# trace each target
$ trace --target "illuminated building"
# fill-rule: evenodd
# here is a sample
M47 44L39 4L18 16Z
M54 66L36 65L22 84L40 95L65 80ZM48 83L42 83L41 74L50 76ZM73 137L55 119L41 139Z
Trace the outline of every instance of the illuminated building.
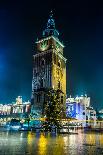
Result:
M7 104L7 105L0 104L0 115L7 115L11 114L11 104Z
M89 125L94 126L96 125L96 111L91 107L90 106L90 97L87 97L87 95L84 96L77 97L79 96L75 97L77 98L73 98L71 97L66 99L66 116L72 118L74 118L80 121L81 121L83 126L91 126Z
M0 104L0 116L6 115L10 115L13 116L11 115L16 114L29 113L30 112L30 108L31 104L28 100L28 102L22 102L22 98L23 97L19 96L16 98L16 102L13 104Z
M97 114L97 119L101 119L102 121L103 117L103 109L102 109L98 111Z
M102 109L98 111L97 112L96 114L97 120L103 120L103 109Z
M96 122L96 128L102 128L103 130L103 109L102 109L98 111L97 111L96 115L97 121L96 119L97 124Z
M18 96L16 99L16 104L20 105L21 103L22 105L22 96Z
M52 89L57 90L58 88L62 92L60 96L62 104L64 105L66 101L66 59L63 55L63 52L64 46L62 42L60 42L59 38L59 34L55 27L55 23L53 18L52 11L48 20L46 28L43 32L41 39L38 39L35 44L35 50L36 54L34 55L33 56L33 70L32 89L32 107L31 112L36 111L40 114L41 114L45 113L43 111L44 103L46 99L46 90Z
M95 127L96 125L96 119L97 121L96 115L96 111L92 108L94 107L86 107L86 126L88 126Z
M103 114L103 109L102 109L98 111L100 112L99 113Z

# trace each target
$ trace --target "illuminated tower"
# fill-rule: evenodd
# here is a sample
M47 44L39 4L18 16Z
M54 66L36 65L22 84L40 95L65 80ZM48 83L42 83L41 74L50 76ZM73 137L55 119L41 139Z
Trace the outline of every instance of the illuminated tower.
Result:
M37 40L35 44L35 50L36 54L34 55L33 56L33 71L32 90L32 110L35 110L40 113L43 114L43 104L45 101L46 100L45 95L45 90L46 90L51 88L56 90L58 89L62 91L60 92L63 92L60 97L61 97L61 101L64 105L66 101L66 59L63 55L63 50L64 46L62 42L61 43L58 37L59 37L59 32L56 30L55 25L55 21L54 21L52 12L51 11L45 30L43 30L42 38Z

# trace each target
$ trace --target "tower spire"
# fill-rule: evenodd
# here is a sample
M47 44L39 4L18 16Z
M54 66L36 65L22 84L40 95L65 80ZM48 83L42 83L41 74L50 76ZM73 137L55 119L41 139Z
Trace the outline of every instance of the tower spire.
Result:
M45 37L53 35L54 36L58 38L59 34L60 33L56 30L55 25L55 21L53 17L53 11L51 10L49 15L49 19L48 19L46 28L43 32L43 36Z
M51 19L53 16L53 11L51 9L50 13L49 17L50 16Z

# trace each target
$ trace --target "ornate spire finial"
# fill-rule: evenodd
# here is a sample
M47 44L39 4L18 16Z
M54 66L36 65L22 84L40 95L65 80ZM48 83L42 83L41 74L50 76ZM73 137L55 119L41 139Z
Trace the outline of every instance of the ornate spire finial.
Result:
M53 11L51 9L50 13L49 17L50 16L51 19L53 16Z
M53 17L53 11L51 10L49 15L49 19L48 19L46 28L43 32L43 36L48 36L53 35L57 37L58 37L59 34L55 27L55 21Z
M54 29L55 29L55 22L53 18L53 11L51 9L49 16L49 18L47 24L47 28Z

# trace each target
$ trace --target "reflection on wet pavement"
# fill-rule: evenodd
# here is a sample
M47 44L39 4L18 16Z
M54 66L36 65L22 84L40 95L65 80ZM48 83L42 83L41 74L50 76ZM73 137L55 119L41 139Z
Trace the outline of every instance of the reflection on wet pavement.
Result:
M79 133L74 135L70 134L58 135L52 135L49 133L37 133L37 134L33 132L0 132L0 155L103 155L103 134L101 133L84 133L80 131L79 132Z

